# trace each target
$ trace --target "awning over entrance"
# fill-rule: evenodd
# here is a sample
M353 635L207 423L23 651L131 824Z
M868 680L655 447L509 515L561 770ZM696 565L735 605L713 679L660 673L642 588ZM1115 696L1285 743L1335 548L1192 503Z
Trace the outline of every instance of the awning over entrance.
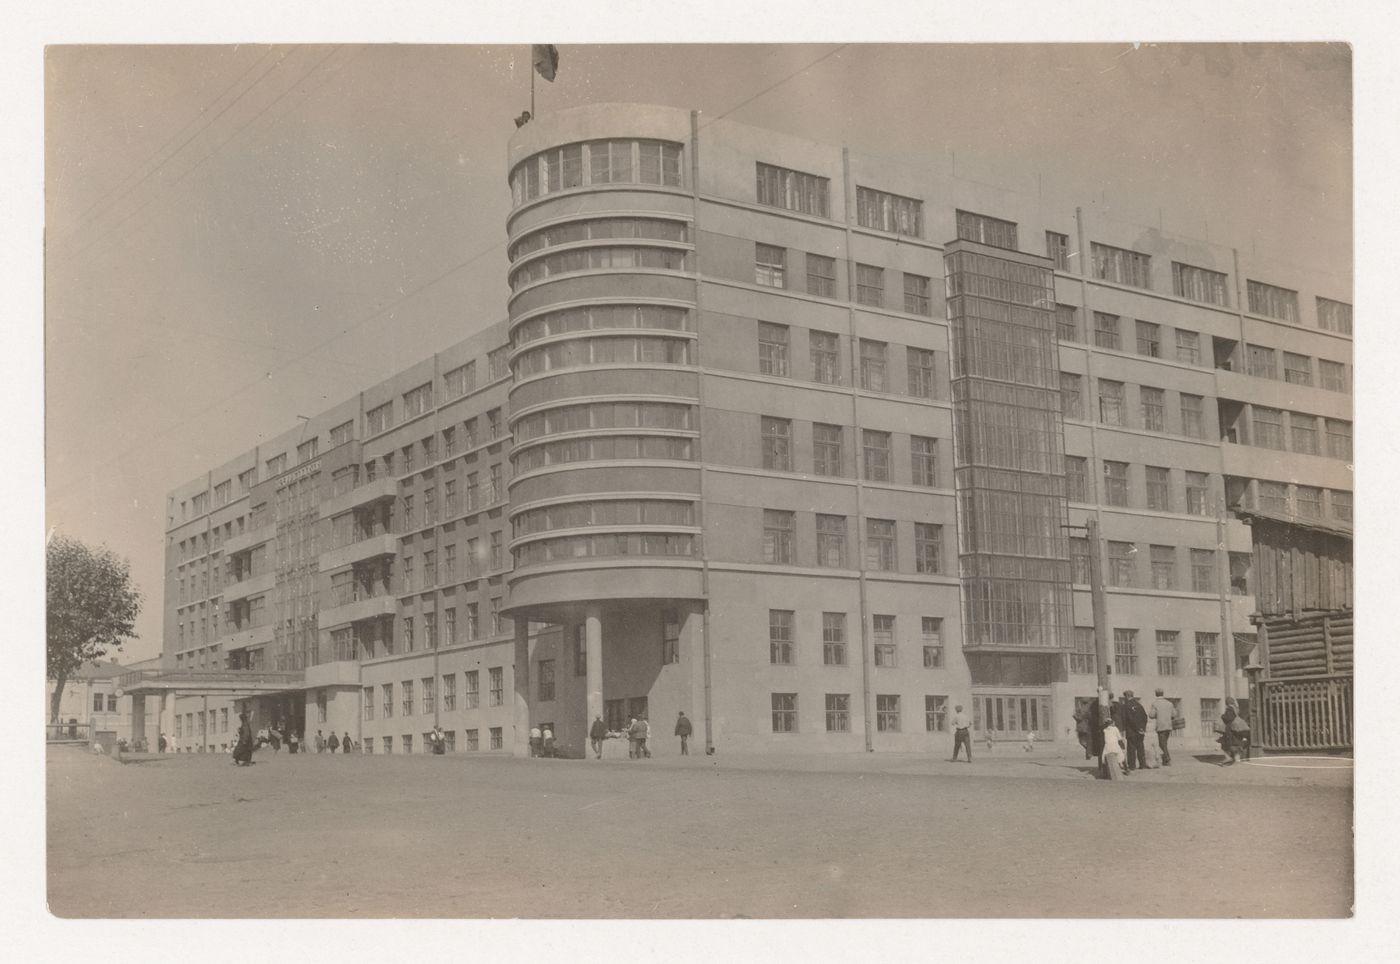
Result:
M118 695L139 696L176 692L184 695L215 694L238 695L259 695L300 689L305 686L303 672L228 671L171 671L146 669L128 672L118 678Z

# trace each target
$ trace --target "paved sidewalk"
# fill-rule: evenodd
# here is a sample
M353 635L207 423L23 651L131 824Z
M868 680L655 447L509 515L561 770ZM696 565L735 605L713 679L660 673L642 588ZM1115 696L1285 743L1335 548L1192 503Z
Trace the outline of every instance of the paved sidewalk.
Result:
M845 773L879 773L901 775L1096 781L1097 762L1085 759L1081 748L1040 745L1028 753L1018 744L1006 744L987 752L985 746L976 748L972 764L929 754L892 752L825 754L770 753L754 754L728 754L679 756L659 752L648 760L522 761L541 766L568 765L667 767ZM1307 757L1254 755L1252 760L1225 767L1218 750L1185 747L1175 750L1171 767L1133 772L1125 782L1140 783L1203 784L1229 786L1303 786L1350 787L1353 781L1353 760L1348 756Z

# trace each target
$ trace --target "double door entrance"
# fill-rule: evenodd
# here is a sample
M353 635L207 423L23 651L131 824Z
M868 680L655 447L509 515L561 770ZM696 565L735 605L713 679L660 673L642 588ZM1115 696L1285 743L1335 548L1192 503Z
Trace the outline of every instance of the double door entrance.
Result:
M1054 736L1050 705L1050 694L1046 693L997 694L981 693L973 695L973 730L978 739L1023 741L1032 733L1038 741L1052 740Z

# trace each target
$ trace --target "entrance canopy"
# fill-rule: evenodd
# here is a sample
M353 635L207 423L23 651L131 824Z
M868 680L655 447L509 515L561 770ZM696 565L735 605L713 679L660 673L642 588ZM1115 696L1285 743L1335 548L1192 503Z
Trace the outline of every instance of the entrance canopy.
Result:
M305 685L303 672L273 672L254 670L189 671L185 670L170 671L146 669L128 672L118 678L118 695L141 696L177 692L183 695L259 695L301 689Z

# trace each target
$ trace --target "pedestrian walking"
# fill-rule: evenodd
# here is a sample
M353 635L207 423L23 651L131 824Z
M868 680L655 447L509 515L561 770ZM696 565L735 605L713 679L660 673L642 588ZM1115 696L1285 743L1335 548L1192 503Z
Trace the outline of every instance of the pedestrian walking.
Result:
M236 742L233 753L233 761L235 765L244 766L251 764L254 745L253 735L247 712L241 712L239 716L240 723Z
M541 755L543 740L542 730L537 726L532 726L529 732L529 756L533 758Z
M315 739L316 752L319 754L325 751L327 744L326 739L322 731L318 729Z
M688 755L688 740L692 733L692 726L691 722L685 715L683 711L680 711L676 722L674 734L680 738L680 751L681 755Z
M601 759L603 743L607 735L607 728L600 715L595 717L595 719L591 725L589 733L591 743L596 759Z
M641 734L641 728L639 722L636 717L631 717L626 731L629 741L629 759L638 759L638 745Z
M331 753L337 752L341 743L333 730L328 740L328 746Z
M1173 729L1173 722L1175 718L1175 705L1164 697L1164 690L1160 687L1155 690L1155 697L1148 714L1154 725L1163 768L1171 765L1171 756L1169 750L1169 742Z
M957 762L960 747L964 747L966 751L967 763L972 763L971 740L971 733L972 721L964 711L962 705L955 705L955 711L951 723L954 733L954 742L952 762Z
M1147 768L1144 742L1148 724L1148 716L1146 710L1135 696L1132 690L1125 690L1123 696L1123 719L1127 748L1127 756L1126 767L1129 772Z
M649 721L645 716L640 720L641 732L641 736L638 749L641 756L650 759L652 754L649 749L649 741L651 734L651 730Z
M166 736L162 731L158 737L158 751L162 754L166 752L168 744Z
M345 731L341 741L342 753L349 754L352 749L352 741L347 730Z
M1123 736L1117 725L1111 719L1104 724L1103 731L1104 745L1102 757L1102 763L1108 779L1112 781L1121 780L1125 773L1122 763L1122 755L1126 746Z

